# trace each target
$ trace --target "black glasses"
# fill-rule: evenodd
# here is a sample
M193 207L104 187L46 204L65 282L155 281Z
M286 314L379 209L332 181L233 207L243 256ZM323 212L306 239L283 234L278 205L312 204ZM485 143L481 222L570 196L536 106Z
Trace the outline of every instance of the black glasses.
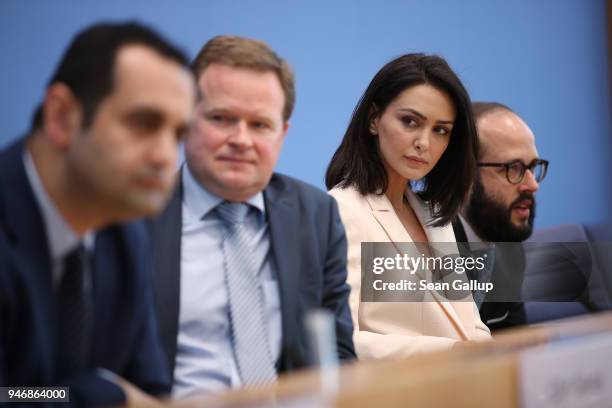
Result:
M518 184L522 182L527 168L531 171L535 179L539 183L544 179L547 173L549 161L540 159L534 159L529 165L525 165L521 160L516 160L506 163L478 163L478 167L504 167L506 170L506 177L509 182L513 184Z

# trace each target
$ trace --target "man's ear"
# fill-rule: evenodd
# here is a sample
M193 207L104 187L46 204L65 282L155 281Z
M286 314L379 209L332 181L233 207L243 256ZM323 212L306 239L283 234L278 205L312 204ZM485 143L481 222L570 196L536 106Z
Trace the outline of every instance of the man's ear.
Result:
M50 85L47 89L43 104L44 129L44 133L51 143L61 149L65 148L71 144L73 139L81 127L82 123L82 110L80 104L68 86L62 83L55 83Z
M283 126L282 134L282 138L284 139L288 131L290 125L288 120L286 121L284 121Z

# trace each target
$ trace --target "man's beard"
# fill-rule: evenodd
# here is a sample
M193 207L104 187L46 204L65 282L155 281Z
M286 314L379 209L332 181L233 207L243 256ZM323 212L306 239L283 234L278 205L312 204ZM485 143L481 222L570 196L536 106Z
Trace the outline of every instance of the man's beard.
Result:
M467 220L478 235L485 240L491 242L520 242L526 240L532 233L536 207L535 198L532 193L523 193L507 207L487 195L480 180L476 179L474 184L471 196L468 203L466 214ZM530 200L532 204L528 220L527 225L520 227L515 226L511 221L511 216L512 208L523 200Z

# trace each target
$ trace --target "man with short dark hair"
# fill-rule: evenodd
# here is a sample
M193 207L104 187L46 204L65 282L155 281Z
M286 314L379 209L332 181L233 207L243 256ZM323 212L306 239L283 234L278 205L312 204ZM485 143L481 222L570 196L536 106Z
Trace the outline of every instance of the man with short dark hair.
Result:
M349 287L346 282L346 239L335 201L325 193L302 182L274 172L294 103L293 75L287 63L262 42L235 36L214 37L202 48L193 65L201 97L197 107L195 123L186 140L186 163L180 171L180 184L168 206L154 224L154 280L161 330L169 364L173 369L174 395L183 396L194 392L209 393L232 387L247 387L267 384L275 380L277 373L305 366L308 361L308 338L303 319L311 309L325 308L334 319L337 336L337 354L340 359L355 358L352 336L353 329L348 305Z
M473 107L479 139L478 164L479 169L468 200L457 220L453 223L457 242L522 242L532 234L536 206L535 195L547 172L548 162L539 158L533 133L522 119L507 106L493 102L474 102ZM495 263L490 278L495 291L487 295L480 307L481 318L492 330L525 324L526 320L523 302L519 299L523 278L522 247L502 244L495 253ZM503 299L508 301L486 301Z
M43 102L34 117L30 132L0 153L0 383L4 386L68 386L70 403L77 406L110 405L121 404L151 406L156 402L145 394L162 395L170 391L169 376L159 341L151 289L146 228L140 223L127 221L156 213L165 204L174 184L175 163L178 155L177 143L188 127L195 99L194 82L183 55L150 29L135 23L94 25L79 33L68 48L47 87Z

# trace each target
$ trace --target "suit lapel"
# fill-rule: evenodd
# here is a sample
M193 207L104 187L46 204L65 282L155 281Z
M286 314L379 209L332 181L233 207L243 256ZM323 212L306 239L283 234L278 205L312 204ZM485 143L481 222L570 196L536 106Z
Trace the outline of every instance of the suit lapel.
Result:
M403 226L400 220L394 210L391 204L385 195L378 195L373 194L365 196L371 208L373 215L388 236L391 242L413 242L410 236Z
M462 223L460 219L460 216L457 216L453 222L452 224L456 240L456 242L468 243L468 241L466 233Z
M395 212L387 197L384 195L368 195L366 198L372 210L374 216L389 237L391 242L413 242L413 241ZM408 187L405 195L415 213L425 232L429 242L454 242L454 237L451 228L449 236L448 228L442 228L432 227L427 224L432 220L428 209ZM469 337L461 320L456 310L450 302L435 291L430 291L433 297L447 315L459 333L467 339Z
M32 291L31 295L36 303L32 312L33 324L40 328L35 333L44 333L55 338L55 329L56 313L52 275L52 264L47 242L47 235L43 220L25 171L22 156L25 143L21 140L13 145L2 155L0 169L1 206L4 213L8 238L13 241L16 252L15 260L24 277ZM50 375L53 365L51 358L55 353L50 347L55 343L46 337L32 340L40 345L35 349L44 350L43 355L38 356L44 372Z
M183 190L181 170L175 191L163 212L152 223L153 276L154 293L162 340L168 359L168 363L172 374L174 370L174 365L177 348L177 342L179 319L181 267L182 204Z
M300 235L296 221L297 193L279 178L274 176L264 192L264 197L268 221L273 260L278 276L281 306L283 334L282 336L283 352L290 352L293 348L290 342L290 333L298 333L296 316L300 316L298 306L301 257L300 247L301 249Z
M434 243L450 243L455 242L454 234L451 226L435 227L429 225L432 219L429 209L425 206L415 193L408 189L405 194L419 221L423 227L429 242ZM456 306L461 306L461 302L451 302L444 298L436 291L431 291L434 297L453 323L459 333L467 340L469 337ZM459 252L455 247L455 253ZM470 310L470 315L474 312Z

